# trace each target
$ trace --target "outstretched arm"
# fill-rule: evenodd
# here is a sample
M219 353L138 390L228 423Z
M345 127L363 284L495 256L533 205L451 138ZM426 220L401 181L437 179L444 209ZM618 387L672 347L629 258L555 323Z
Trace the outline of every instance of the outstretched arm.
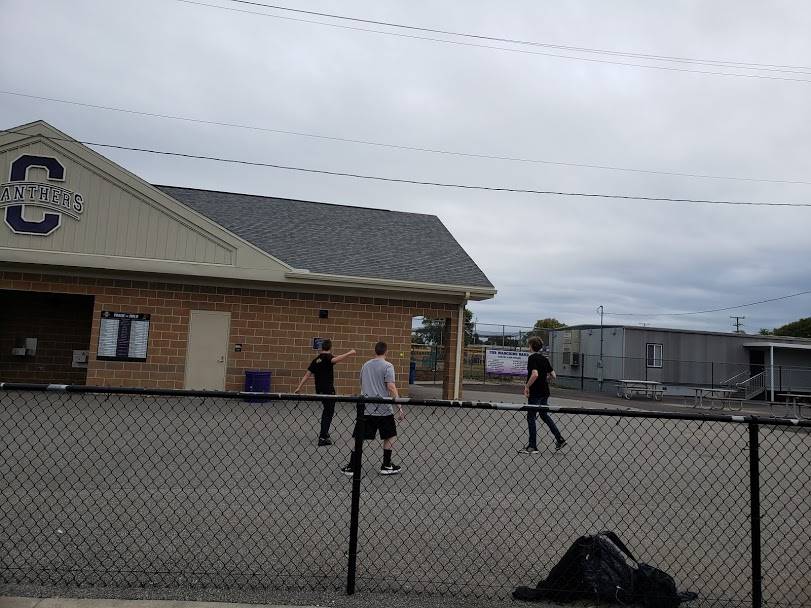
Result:
M312 373L309 370L305 372L305 373L294 392L295 394L299 393L304 383L309 380L310 377L312 377Z
M338 363L351 356L357 353L354 349L353 349L343 354L332 357L331 362L334 364Z

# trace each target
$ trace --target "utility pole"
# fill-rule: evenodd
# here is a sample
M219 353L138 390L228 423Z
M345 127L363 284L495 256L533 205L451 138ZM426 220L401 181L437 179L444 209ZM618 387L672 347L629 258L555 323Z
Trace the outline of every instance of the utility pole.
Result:
M604 308L602 304L597 309L600 314L600 349L597 373L598 371L598 381L600 390L602 390L603 384L603 322Z
M746 318L745 316L730 316L731 319L734 319L735 331L735 333L744 333L741 329L743 325L742 320Z

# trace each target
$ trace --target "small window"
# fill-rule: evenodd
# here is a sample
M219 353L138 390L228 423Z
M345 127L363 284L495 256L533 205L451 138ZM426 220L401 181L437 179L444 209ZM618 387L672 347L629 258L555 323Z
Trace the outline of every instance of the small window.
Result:
M646 364L648 368L662 368L663 358L663 344L648 343L646 346Z

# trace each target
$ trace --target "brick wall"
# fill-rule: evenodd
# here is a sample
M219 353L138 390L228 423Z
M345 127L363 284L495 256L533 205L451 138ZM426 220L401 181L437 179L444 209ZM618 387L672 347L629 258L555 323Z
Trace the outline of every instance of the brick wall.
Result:
M457 306L409 300L236 289L137 281L56 276L27 273L0 272L0 289L93 295L94 299L87 384L110 386L138 386L183 389L190 310L229 311L231 318L226 384L226 390L242 389L245 369L267 369L273 373L273 392L293 391L314 353L310 345L313 337L332 338L336 354L354 347L359 354L336 367L336 387L339 393L354 394L358 392L358 375L361 364L373 355L374 342L382 339L389 343L389 358L395 366L399 386L406 393L410 355L411 320L414 315L451 319L451 331L446 332L452 346L456 333ZM148 361L144 362L112 362L95 360L101 310L151 314ZM455 349L449 346L447 361L451 362L445 374L445 393L450 396ZM318 319L318 309L328 309L330 318ZM233 352L236 343L242 344L242 352Z
M19 382L85 384L86 369L72 367L73 351L87 349L91 331L92 298L88 297L0 290L0 381ZM35 356L20 357L12 355L12 350L17 344L17 340L28 337L38 339Z

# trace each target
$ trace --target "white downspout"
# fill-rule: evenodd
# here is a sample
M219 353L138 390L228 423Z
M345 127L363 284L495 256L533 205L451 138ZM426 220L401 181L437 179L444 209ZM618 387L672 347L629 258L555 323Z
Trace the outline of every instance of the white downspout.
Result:
M774 346L770 346L770 401L773 402L775 401L774 378Z
M463 362L464 328L464 313L467 300L465 298L459 308L458 317L458 324L456 350L456 363L454 373L453 399L459 399L461 390L461 374Z

